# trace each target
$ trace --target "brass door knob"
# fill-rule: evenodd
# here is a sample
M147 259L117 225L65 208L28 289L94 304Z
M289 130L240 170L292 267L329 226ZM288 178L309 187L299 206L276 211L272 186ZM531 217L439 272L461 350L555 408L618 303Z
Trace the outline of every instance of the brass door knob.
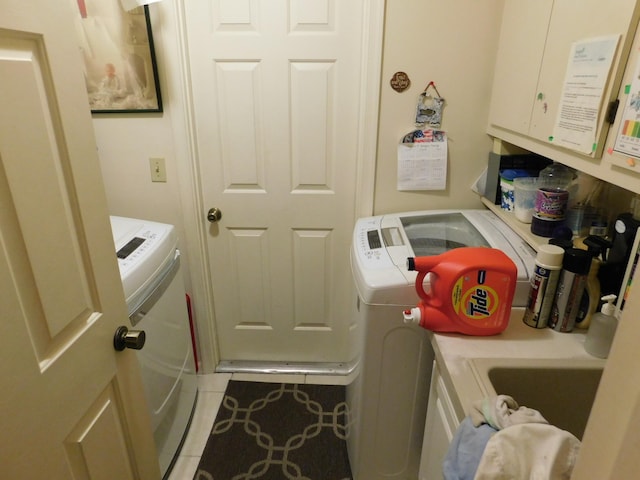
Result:
M213 207L214 208L210 208L207 214L207 219L210 223L214 223L218 222L221 218L222 217L222 213L220 209Z

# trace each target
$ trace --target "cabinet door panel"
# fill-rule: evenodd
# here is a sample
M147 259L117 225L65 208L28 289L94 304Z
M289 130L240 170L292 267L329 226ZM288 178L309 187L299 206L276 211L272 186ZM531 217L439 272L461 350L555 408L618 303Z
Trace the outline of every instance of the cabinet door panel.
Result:
M504 5L500 39L495 68L490 113L490 124L525 134L528 134L533 104L537 90L538 74L544 51L545 41L553 4L553 0L507 0Z
M638 20L635 14L637 0L609 0L606 4L599 0L554 0L553 7L540 71L536 99L540 93L540 99L534 101L529 136L548 142L555 124L572 43L578 41L605 35L620 34L621 38L612 67L613 76L609 80L603 100L602 111L604 112L611 97L615 97L623 69L618 68L621 58L626 58L631 40L628 35L633 22ZM606 125L603 132L604 115L601 115L597 138L599 145L603 143L602 137L606 132Z
M460 423L453 406L452 396L456 396L455 392L449 391L440 373L438 365L435 361L433 367L424 436L419 475L419 480L430 480L442 478L442 465L452 439Z

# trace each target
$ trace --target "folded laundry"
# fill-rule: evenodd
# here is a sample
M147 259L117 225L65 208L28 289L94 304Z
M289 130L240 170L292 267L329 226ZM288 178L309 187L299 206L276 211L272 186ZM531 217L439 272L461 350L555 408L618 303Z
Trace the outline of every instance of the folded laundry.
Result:
M497 430L501 430L509 426L530 423L535 423L548 424L548 421L536 410L527 407L521 406L510 396L506 395L496 395L498 396L486 397L474 403L470 412L470 416L475 427L485 423L488 424Z
M486 445L478 466L474 480L511 480L515 479L530 480L569 480L579 452L580 442L575 436L568 432L552 425L536 423L513 425L498 432L490 438Z
M461 423L455 433L447 453L443 462L443 474L445 480L473 480L482 456L486 445L490 438L499 431L485 423L476 427L468 415Z

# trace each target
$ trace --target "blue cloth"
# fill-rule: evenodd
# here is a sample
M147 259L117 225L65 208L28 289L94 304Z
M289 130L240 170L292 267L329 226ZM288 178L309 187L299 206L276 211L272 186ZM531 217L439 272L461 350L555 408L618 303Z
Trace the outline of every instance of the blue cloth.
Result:
M447 453L443 462L443 472L445 480L473 480L485 448L490 438L498 431L489 425L484 423L476 428L468 415L461 423L453 437Z

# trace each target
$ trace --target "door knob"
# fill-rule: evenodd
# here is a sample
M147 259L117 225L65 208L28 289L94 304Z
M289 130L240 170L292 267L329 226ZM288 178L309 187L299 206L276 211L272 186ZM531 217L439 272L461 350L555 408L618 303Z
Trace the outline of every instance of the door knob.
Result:
M213 207L215 208L210 208L207 214L207 219L210 223L214 223L218 222L221 218L222 217L222 213L220 209Z
M146 338L145 332L141 330L130 330L125 326L119 326L114 334L113 344L116 351L121 351L127 348L139 350L143 348Z

